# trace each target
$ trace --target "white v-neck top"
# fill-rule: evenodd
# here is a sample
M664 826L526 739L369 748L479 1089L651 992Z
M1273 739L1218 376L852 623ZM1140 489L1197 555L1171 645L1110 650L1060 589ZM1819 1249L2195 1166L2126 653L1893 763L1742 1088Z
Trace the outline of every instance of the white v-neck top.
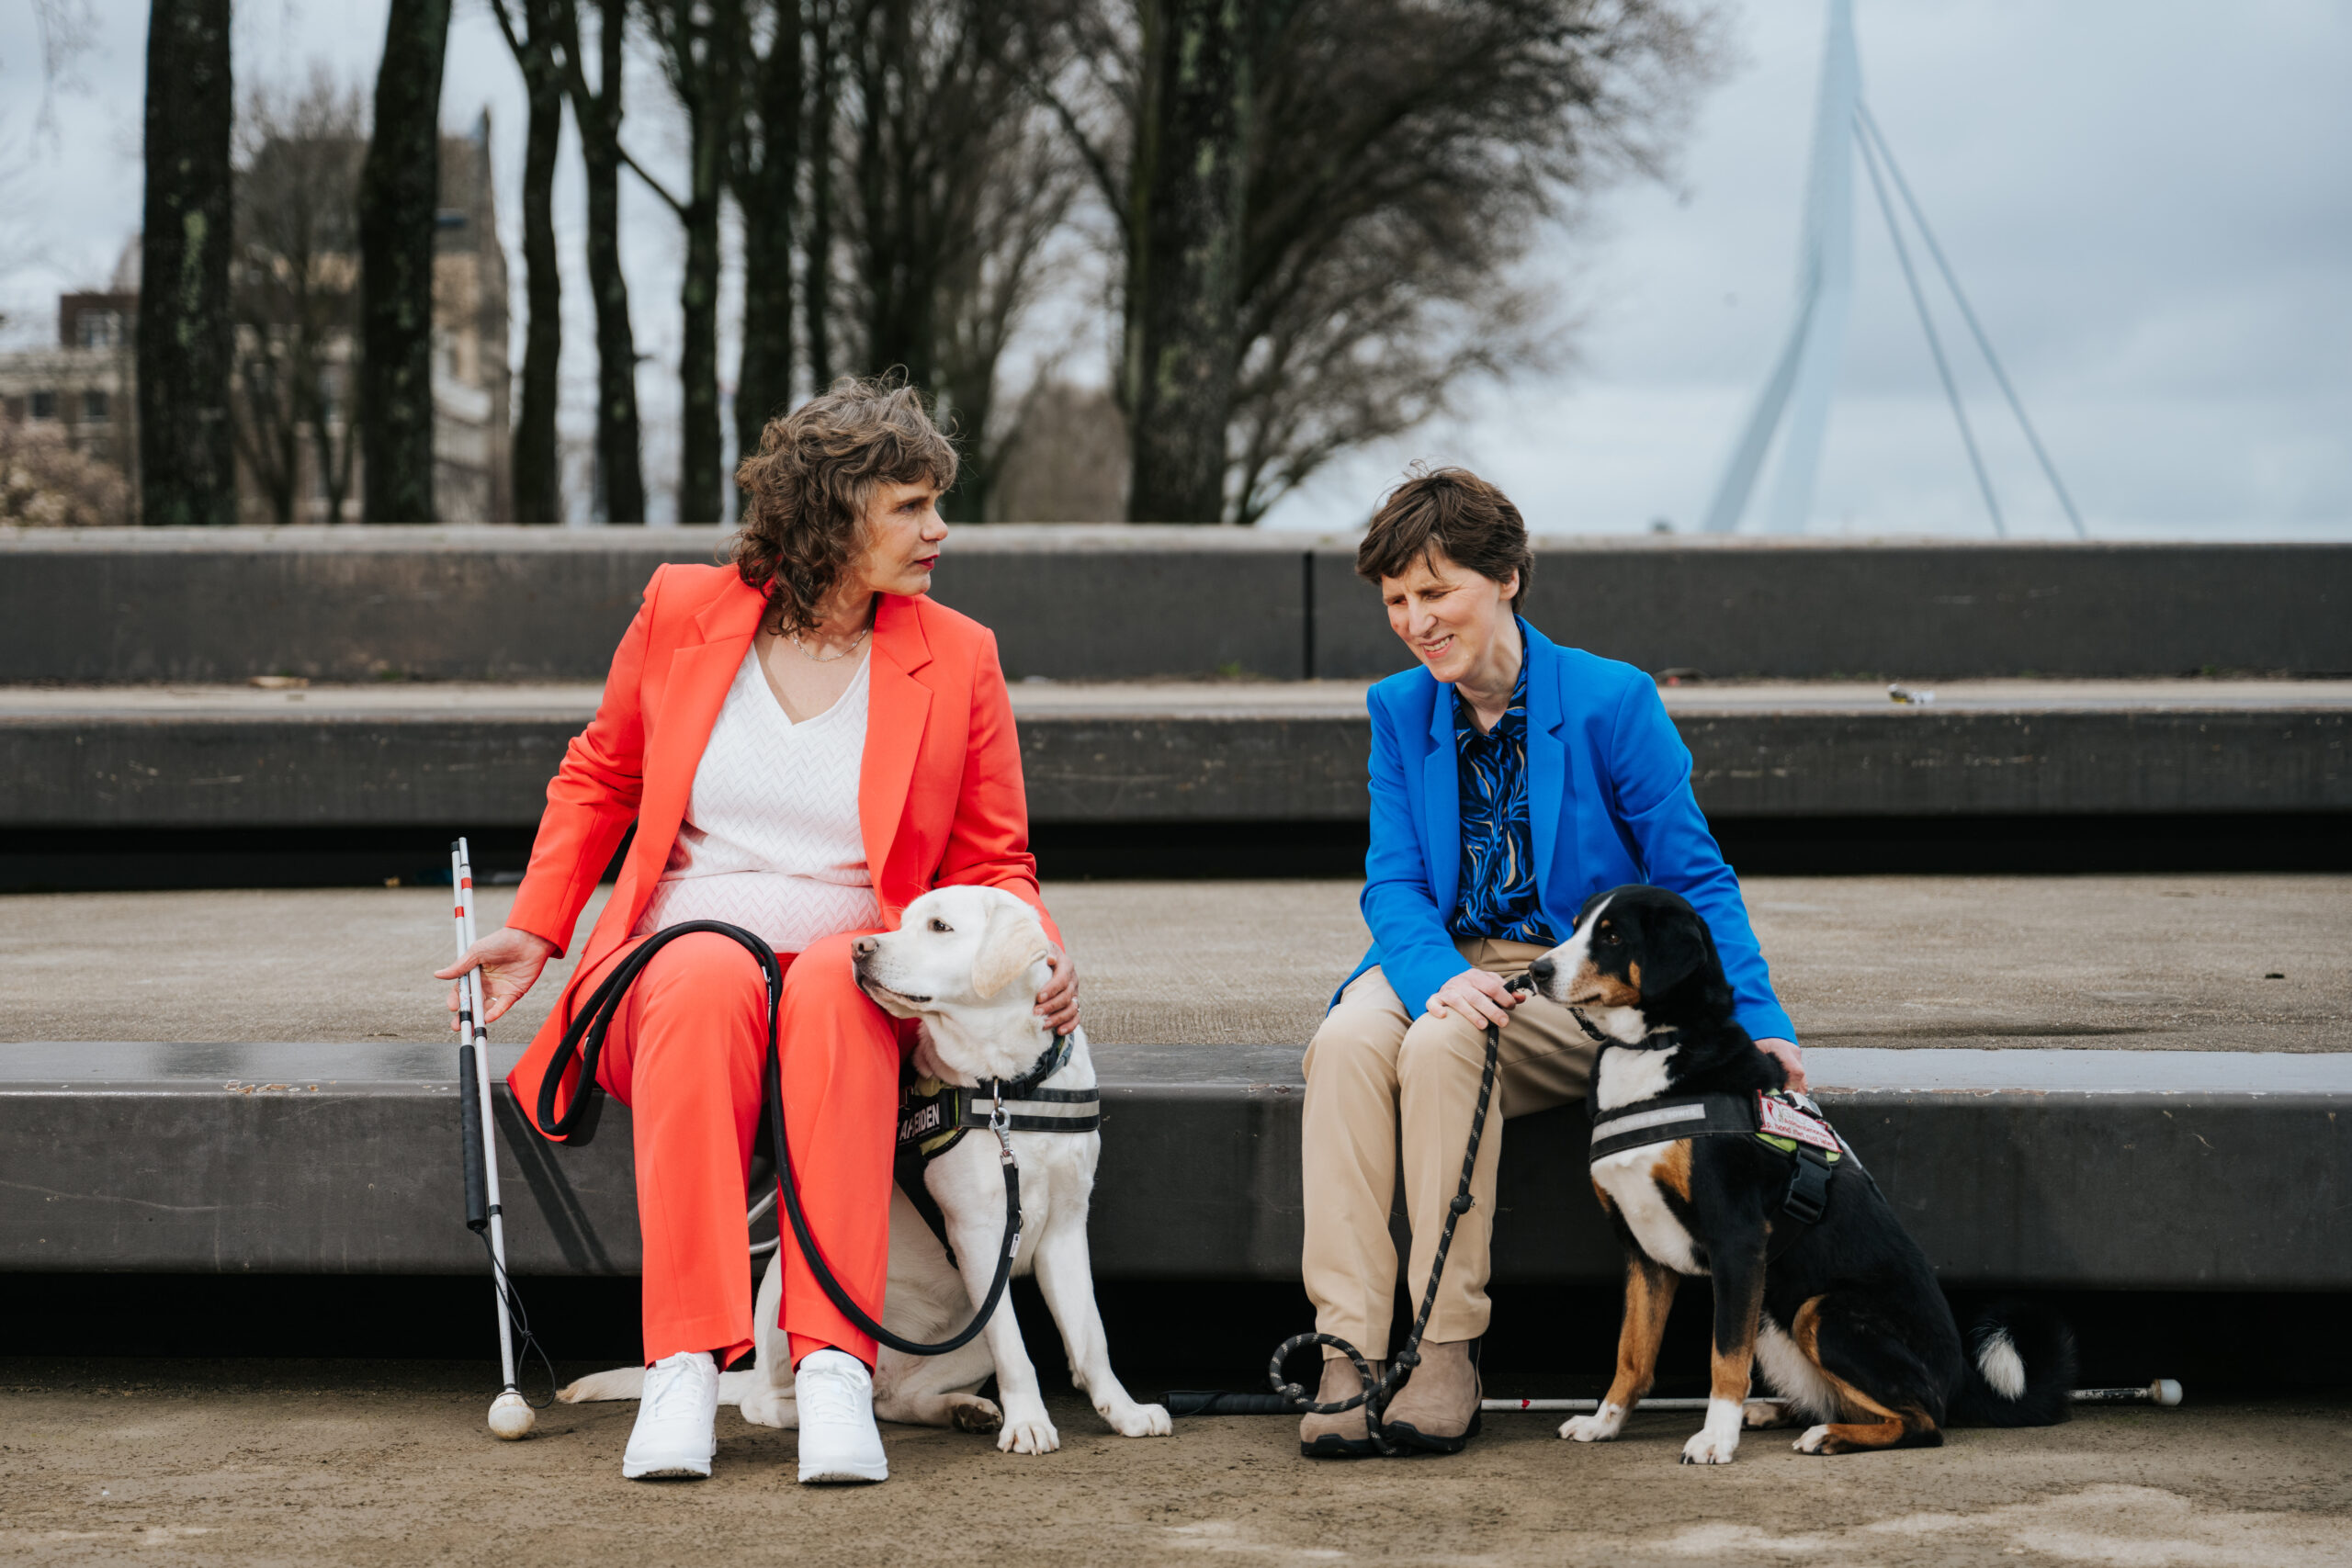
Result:
M798 724L790 720L767 685L754 647L746 652L698 763L684 818L664 871L632 934L641 935L692 919L719 919L751 930L779 953L797 953L822 937L878 927L879 916L861 832L857 790L868 718L867 660L832 707Z

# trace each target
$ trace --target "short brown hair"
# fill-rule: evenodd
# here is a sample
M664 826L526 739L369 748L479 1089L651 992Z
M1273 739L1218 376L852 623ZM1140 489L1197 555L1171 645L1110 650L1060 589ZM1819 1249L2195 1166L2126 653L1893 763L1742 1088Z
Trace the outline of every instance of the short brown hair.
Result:
M843 378L788 413L769 420L756 453L744 458L734 476L745 497L741 525L729 550L745 582L767 595L769 616L779 632L808 628L862 542L863 521L877 485L927 481L945 491L958 472L955 448L933 423L914 389L876 379Z
M1499 490L1464 468L1448 467L1427 470L1418 466L1383 500L1357 552L1356 571L1375 587L1384 578L1399 577L1434 550L1499 584L1518 573L1518 585L1510 604L1518 612L1532 580L1534 558L1521 513Z

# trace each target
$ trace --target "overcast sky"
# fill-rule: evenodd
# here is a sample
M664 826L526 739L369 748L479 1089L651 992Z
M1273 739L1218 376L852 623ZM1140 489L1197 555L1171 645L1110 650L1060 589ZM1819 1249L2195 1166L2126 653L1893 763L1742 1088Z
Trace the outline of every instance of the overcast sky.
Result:
M2335 0L2245 0L2225 8L2165 2L1857 0L1864 90L2092 528L2108 536L2352 537L2352 8ZM1818 0L1751 0L1725 10L1730 71L1700 104L1673 180L1609 192L1590 222L1546 252L1543 279L1581 327L1578 362L1561 375L1477 397L1465 418L1338 464L1270 520L1279 526L1352 526L1408 458L1466 461L1497 479L1546 532L1693 527L1787 324L1823 11ZM11 344L50 337L58 289L102 284L137 221L144 9L136 0L87 0L94 43L40 130L40 51L31 0L0 0L0 336ZM1856 304L1815 509L1814 530L1989 536L1989 528L1866 183L1858 178ZM384 0L258 0L237 12L239 83L299 78L315 58L370 81ZM458 0L444 108L452 130L492 108L510 250L522 124L514 69L479 0ZM2063 517L1948 309L1946 331L2016 533L2063 534ZM667 211L633 191L627 231L640 350L675 364L678 241ZM567 426L585 434L591 321L577 254L578 168L567 158L562 219L567 243ZM633 82L632 123L648 157L673 163L680 147L656 79ZM650 416L675 408L675 379L652 365L642 378ZM647 452L650 478L674 468L674 446Z

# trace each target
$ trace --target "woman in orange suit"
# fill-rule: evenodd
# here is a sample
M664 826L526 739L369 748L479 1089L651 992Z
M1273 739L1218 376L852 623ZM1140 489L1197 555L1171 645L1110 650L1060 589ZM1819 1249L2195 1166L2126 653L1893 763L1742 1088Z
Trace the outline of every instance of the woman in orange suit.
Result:
M855 935L895 927L909 901L942 884L995 885L1040 908L1017 740L992 634L926 597L946 528L934 503L955 479L956 457L910 390L847 380L771 424L736 477L749 500L729 567L661 567L615 657L596 717L567 748L507 926L484 938L441 978L481 964L493 1021L569 947L579 915L631 823L636 840L561 998L509 1081L525 1114L536 1116L542 1076L572 1012L617 960L655 931L693 919L721 919L756 932L786 965L779 1039L788 1141L812 1233L847 1291L872 1317L883 1312L896 1102L905 1034L854 983L849 947ZM699 932L665 944L639 977L609 1032L597 1081L632 1109L643 1260L644 1395L622 1465L628 1478L707 1476L713 1453L718 1371L752 1348L745 1193L766 1052L764 981L753 958L728 938ZM826 1300L797 1248L787 1244L784 1319L796 1371L801 1482L882 1481L888 1467L871 1411L875 1345ZM1037 1010L1060 1032L1078 1021L1076 970L1057 944Z

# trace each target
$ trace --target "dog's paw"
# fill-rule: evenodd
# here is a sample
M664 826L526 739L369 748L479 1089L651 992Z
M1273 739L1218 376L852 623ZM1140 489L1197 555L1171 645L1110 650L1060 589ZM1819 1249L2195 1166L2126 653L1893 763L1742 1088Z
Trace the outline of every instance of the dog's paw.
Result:
M949 1402L950 1423L956 1430L978 1434L996 1432L1003 1426L1003 1413L991 1402L976 1395L951 1395Z
M1683 1449L1680 1462L1686 1464L1718 1465L1734 1462L1738 1443L1737 1432L1724 1433L1703 1429L1687 1441Z
M782 1429L797 1429L797 1399L793 1391L776 1389L763 1383L744 1395L739 1404L740 1412L745 1422Z
M1099 1412L1118 1434L1127 1438L1164 1437L1172 1434L1172 1421L1164 1406L1157 1404L1143 1405L1128 1402L1124 1404L1098 1407Z
M1006 1419L999 1435L998 1447L1001 1451L1030 1454L1055 1452L1060 1447L1057 1430L1041 1410L1035 1416Z
M1793 1442L1792 1447L1796 1452L1810 1454L1828 1454L1837 1451L1832 1443L1829 1425L1824 1424L1812 1427Z
M1751 1400L1745 1403L1743 1413L1743 1424L1747 1429L1762 1429L1787 1424L1789 1418L1783 1406L1765 1401Z
M1626 1411L1624 1407L1605 1402L1597 1413L1571 1417L1561 1426L1557 1435L1564 1439L1585 1443L1613 1440L1620 1433Z

